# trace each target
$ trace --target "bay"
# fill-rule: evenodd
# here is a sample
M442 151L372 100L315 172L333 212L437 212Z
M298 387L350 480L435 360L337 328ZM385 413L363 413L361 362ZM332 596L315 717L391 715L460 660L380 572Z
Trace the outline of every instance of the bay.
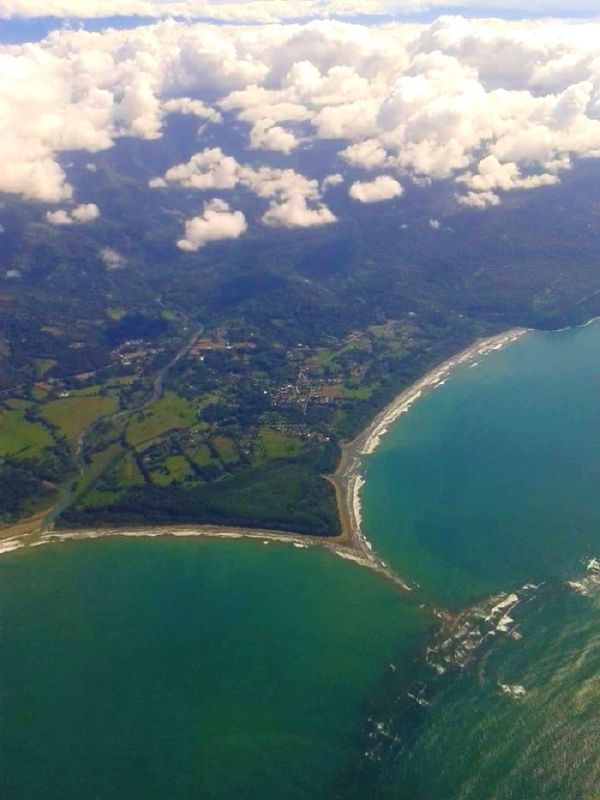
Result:
M425 626L422 616L386 581L374 579L369 572L324 552L249 541L103 540L57 545L5 555L0 561L0 796L14 800L163 800L167 798L239 798L250 799L325 797L341 765L354 758L364 705L391 661L400 672L412 659Z
M600 783L600 576L594 565L600 548L600 323L557 333L532 333L475 364L457 367L445 384L428 393L394 424L376 452L364 459L363 525L377 552L417 587L408 598L382 578L322 551L249 541L157 540L99 540L55 545L5 554L0 560L0 782L2 796L23 800L90 797L100 800L178 798L312 798L406 800L596 800ZM422 604L443 610L444 621L436 621Z

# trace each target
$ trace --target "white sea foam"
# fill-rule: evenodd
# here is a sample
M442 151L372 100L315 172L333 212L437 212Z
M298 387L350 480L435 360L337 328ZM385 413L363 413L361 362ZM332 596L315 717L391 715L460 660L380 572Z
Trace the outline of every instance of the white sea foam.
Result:
M15 551L25 546L23 540L18 538L12 538L10 539L0 540L0 555Z
M486 622L493 620L495 616L507 609L514 607L519 601L518 595L514 593L511 593L493 607L488 615L485 619Z
M352 483L352 510L356 529L360 532L362 523L361 508L361 502L360 493L365 482L363 478L360 474L356 474Z
M493 596L484 602L464 611L448 625L442 625L436 643L427 650L427 663L440 674L449 669L461 669L471 662L474 656L486 642L491 642L499 636L505 636L517 641L521 636L512 614L521 601L519 594L514 592Z
M407 692L407 696L420 706L426 707L430 705L428 701L423 698L422 696L416 695L410 692Z
M515 699L523 698L526 694L526 690L524 686L517 684L509 685L511 684L499 684L499 687L504 694Z
M514 623L514 619L507 614L501 618L496 627L496 630L503 632L508 633L510 629L510 626Z
M588 597L595 596L600 590L600 561L596 558L592 558L588 563L586 569L586 575L578 580L567 581L566 585L582 596Z

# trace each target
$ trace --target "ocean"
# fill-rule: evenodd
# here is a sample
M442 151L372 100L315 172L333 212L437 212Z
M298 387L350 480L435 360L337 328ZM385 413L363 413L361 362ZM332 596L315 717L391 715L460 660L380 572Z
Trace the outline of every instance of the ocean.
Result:
M474 364L463 364L394 423L376 451L363 459L362 525L377 552L415 588L408 597L381 577L323 551L243 540L98 540L57 544L5 554L0 558L0 796L17 800L234 799L441 800L592 800L600 796L600 564L600 323L557 333L531 333Z

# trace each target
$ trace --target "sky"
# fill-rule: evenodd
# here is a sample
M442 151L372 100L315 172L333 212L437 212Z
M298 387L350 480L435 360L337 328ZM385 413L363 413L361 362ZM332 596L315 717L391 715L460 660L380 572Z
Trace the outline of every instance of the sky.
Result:
M0 0L0 18L31 18L48 16L82 18L95 18L138 15L144 17L179 16L235 22L275 22L293 19L322 18L332 16L360 16L381 14L399 16L429 12L444 13L449 10L469 16L496 14L500 16L517 13L526 16L594 16L598 14L597 0L473 0L373 0Z
M198 214L185 222L175 247L192 252L218 239L243 237L249 224L234 202L237 189L252 192L263 206L261 225L286 229L332 225L338 221L326 202L329 191L343 189L355 204L401 202L407 183L452 182L457 204L478 213L500 204L508 192L526 192L557 184L577 159L600 156L600 22L552 17L519 20L442 13L429 21L332 19L327 16L447 8L443 0L396 2L384 0L252 0L246 3L203 3L185 0L189 13L220 16L220 22L156 18L131 27L87 30L62 26L38 41L0 46L0 192L37 202L48 224L66 226L94 224L103 213L68 180L61 154L82 150L90 156L112 147L124 136L150 140L162 137L170 114L187 114L198 122L197 153L151 179L148 192L197 191ZM149 3L137 0L0 0L0 17L52 12L56 15L181 12L183 3ZM336 142L337 157L329 175L317 178L298 173L292 166L294 154L324 140ZM203 143L204 131L241 124L247 144L243 156ZM478 0L476 8L505 14L519 4ZM562 11L566 4L529 0L529 10ZM591 11L591 2L570 3L568 13ZM284 14L315 17L294 22L274 21ZM285 166L267 167L269 153L278 153Z

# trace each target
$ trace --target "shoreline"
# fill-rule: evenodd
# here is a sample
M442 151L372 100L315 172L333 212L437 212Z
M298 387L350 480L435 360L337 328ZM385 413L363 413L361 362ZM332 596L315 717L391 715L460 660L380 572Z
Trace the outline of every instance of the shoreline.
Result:
M335 473L326 477L335 488L342 533L337 540L351 542L372 553L372 548L361 529L361 509L360 492L365 482L360 472L363 457L373 453L381 443L383 437L398 418L409 411L411 407L429 391L443 385L456 367L472 361L471 367L478 365L476 359L503 348L525 335L531 329L521 328L513 328L496 335L478 340L467 348L451 357L432 369L404 390L388 404L354 440L341 445L341 458Z
M286 531L214 525L175 525L145 526L86 529L51 529L0 539L0 555L18 550L24 547L36 547L54 543L105 538L151 538L164 537L185 538L256 539L266 545L274 542L287 543L299 548L318 546L340 557L372 570L389 580L404 592L411 592L415 587L406 583L377 555L362 529L360 492L365 482L360 472L363 457L374 452L391 425L427 392L443 384L455 368L470 361L476 366L476 358L501 349L530 331L525 328L513 328L491 337L480 339L432 369L400 393L351 441L340 445L341 455L335 474L322 476L334 486L341 532L335 536L317 536Z

